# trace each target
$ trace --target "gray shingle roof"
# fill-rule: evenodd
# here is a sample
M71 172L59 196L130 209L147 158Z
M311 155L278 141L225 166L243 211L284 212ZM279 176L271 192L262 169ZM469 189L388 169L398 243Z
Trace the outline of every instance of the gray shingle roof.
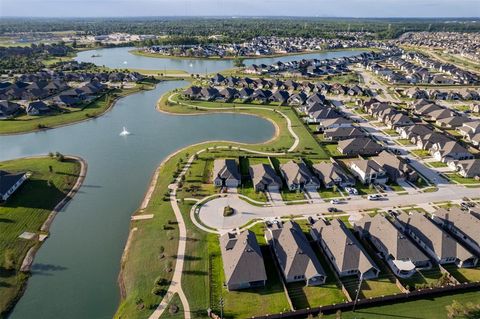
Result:
M312 231L319 235L316 237L321 237L335 259L333 261L341 272L356 269L362 274L367 272L372 268L378 268L364 250L364 249L355 237L352 232L348 230L344 224L339 220L335 219L331 221L330 225L327 225L324 220L320 219L313 224Z
M445 231L440 228L432 221L424 215L419 213L414 213L410 215L406 214L402 214L398 216L400 223L405 227L409 229L430 249L441 259L449 257L456 257L463 261L474 256L467 250Z
M308 241L306 237L297 223L293 221L288 221L278 228L275 223L270 230L272 238L274 251L280 266L282 270L287 277L300 276L305 276L306 279L319 275L325 276L325 272Z
M254 233L248 230L238 234L227 233L220 237L220 243L225 276L227 284L232 285L237 285L249 282L267 280L267 278L261 250Z
M428 257L418 248L401 232L389 221L384 217L378 214L373 217L366 215L359 221L355 223L357 225L361 227L380 242L381 242L385 250L396 260L410 260L413 262L428 260Z

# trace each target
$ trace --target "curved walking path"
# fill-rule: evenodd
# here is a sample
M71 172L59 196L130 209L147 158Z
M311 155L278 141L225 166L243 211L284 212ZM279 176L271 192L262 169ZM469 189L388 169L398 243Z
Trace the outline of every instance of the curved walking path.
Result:
M169 95L168 100L169 102L174 104L183 105L189 107L198 109L207 110L220 111L225 110L229 111L238 109L242 109L247 110L252 109L265 110L275 112L279 114L286 119L287 124L287 128L294 139L294 144L288 149L288 153L294 151L297 147L300 141L298 135L294 132L290 118L280 111L275 109L264 107L249 106L247 107L243 106L229 107L207 107L199 106L173 100L173 96L179 95L176 93ZM278 155L278 153L270 153L273 154ZM263 154L262 152L257 154Z
M167 292L161 302L148 319L158 319L163 313L168 306L171 299L176 294L178 294L183 306L185 319L191 319L190 306L181 285L183 269L185 258L186 242L187 232L184 219L178 204L178 200L176 196L178 185L182 178L186 173L197 156L209 149L205 148L198 151L188 159L182 170L173 183L169 185L170 192L170 202L179 226L179 243L177 251L177 257L173 277ZM146 208L155 188L156 184L162 164L169 160L173 156L183 150L179 150L165 159L156 171L153 178L144 200L141 205L141 210ZM201 200L196 203L192 208L190 212L190 217L195 226L204 231L218 234L219 232L204 226L196 220L195 215L196 209L201 202L219 195L215 194ZM230 148L261 155L272 156L284 155L287 153L262 152L242 147L216 146L215 149L228 149ZM299 145L299 139L291 127L291 122L289 118L281 112L277 111L279 113L286 118L290 132L295 140L289 151L293 151ZM258 107L258 109L263 109L275 111L271 109ZM237 195L238 199L241 196Z

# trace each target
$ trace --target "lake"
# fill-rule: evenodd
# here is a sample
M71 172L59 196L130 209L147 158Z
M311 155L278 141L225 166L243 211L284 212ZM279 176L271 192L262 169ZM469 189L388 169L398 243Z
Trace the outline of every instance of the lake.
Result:
M233 60L209 59L204 59L162 58L149 57L134 55L128 52L134 47L119 47L117 48L112 48L92 50L79 52L75 60L82 62L90 62L101 66L105 66L111 68L131 68L153 70L183 70L190 73L201 74L217 72L234 67ZM366 51L358 50L342 50L338 51L293 55L273 58L264 58L246 59L245 64L247 65L263 63L269 65L277 61L287 62L296 60L317 58L318 59L329 59L339 57L347 57L359 54ZM94 55L98 57L91 57Z

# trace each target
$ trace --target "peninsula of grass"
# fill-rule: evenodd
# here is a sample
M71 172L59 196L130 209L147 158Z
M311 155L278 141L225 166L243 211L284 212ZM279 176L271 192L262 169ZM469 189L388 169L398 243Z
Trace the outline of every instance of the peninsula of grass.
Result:
M285 152L293 145L294 139L288 129L286 120L279 112L288 117L291 121L292 129L299 138L299 144L295 151L290 154L308 155L309 158L320 159L328 159L329 155L321 146L302 121L290 107L284 107L276 105L265 104L235 103L230 103L184 100L179 96L178 92L168 92L158 101L157 108L161 111L176 114L206 114L210 112L236 112L258 116L269 120L275 124L278 135L276 139L259 150L267 152Z
M101 116L109 110L119 98L145 90L155 88L151 82L140 82L134 88L113 89L98 98L82 108L68 108L62 109L62 112L58 112L47 115L37 116L22 115L11 119L6 119L1 121L0 130L0 135L16 134L48 129L79 122Z
M27 253L31 248L39 248L41 244L38 240L39 234L48 235L39 231L56 205L63 200L76 183L81 170L81 163L75 159L66 158L62 161L48 157L41 157L37 158L29 158L0 162L0 170L5 170L11 172L27 172L31 175L18 190L4 203L0 205L0 318L11 309L22 294L30 273L21 272L20 268ZM25 232L36 234L35 238L27 240L18 237Z

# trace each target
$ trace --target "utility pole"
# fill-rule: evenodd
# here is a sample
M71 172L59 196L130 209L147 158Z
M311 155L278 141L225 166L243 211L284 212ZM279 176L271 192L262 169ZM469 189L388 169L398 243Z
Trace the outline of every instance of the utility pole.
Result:
M362 272L360 276L359 287L358 285L357 290L354 302L352 311L355 312L355 310L358 299L361 288L362 283L363 279L363 274Z
M224 301L223 297L224 296L220 297L219 303L220 309L220 318L223 319L223 315Z

